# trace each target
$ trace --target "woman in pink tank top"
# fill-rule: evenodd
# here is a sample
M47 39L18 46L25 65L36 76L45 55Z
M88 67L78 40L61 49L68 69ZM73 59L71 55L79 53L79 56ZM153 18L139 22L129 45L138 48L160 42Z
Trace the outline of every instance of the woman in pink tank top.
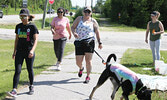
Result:
M64 8L61 7L57 9L57 15L59 16L54 17L51 23L51 30L53 35L54 49L57 60L56 67L57 65L57 70L60 71L61 69L60 63L62 62L63 52L64 54L64 49L66 42L67 38L71 39L71 33L69 20L66 16L65 18L65 14L64 16L65 12Z

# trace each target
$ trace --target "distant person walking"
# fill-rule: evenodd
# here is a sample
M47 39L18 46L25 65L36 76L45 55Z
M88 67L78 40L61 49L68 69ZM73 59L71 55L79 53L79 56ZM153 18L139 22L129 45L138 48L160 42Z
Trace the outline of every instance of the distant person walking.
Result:
M59 16L54 17L51 23L51 30L53 35L54 49L55 54L57 59L57 64L56 62L57 70L59 71L61 70L61 66L60 65L62 61L64 50L67 38L68 36L70 40L71 38L71 33L69 20L66 16L65 18L65 12L64 8L61 7L57 9L57 15Z
M155 60L160 60L160 48L161 40L160 42L161 36L161 34L165 33L164 32L164 28L162 23L160 23L162 22L158 20L160 16L160 13L157 11L153 11L151 14L151 18L152 20L148 22L147 27L146 33L145 42L148 43L148 34L150 33L149 41L150 47L152 51L153 61L153 67L155 64Z
M15 31L16 35L15 41L14 50L12 57L14 60L15 58L15 72L13 80L13 89L12 91L7 93L9 96L16 97L17 95L17 91L16 91L19 81L19 79L23 62L25 58L29 79L30 83L29 88L29 94L33 94L34 92L33 82L34 80L33 64L35 57L35 49L37 45L38 35L39 33L37 27L32 23L31 22L34 17L35 16L30 15L29 10L25 8L21 9L21 10L19 15L22 22L22 23L16 25Z
M81 77L83 72L84 68L82 64L84 58L85 56L86 65L87 75L85 80L84 83L88 83L90 79L90 76L92 65L91 63L95 45L95 34L99 45L98 46L99 49L102 49L102 44L100 40L99 29L97 21L93 18L91 17L92 11L91 7L87 6L88 7L84 7L83 14L83 16L78 16L75 20L72 27L71 27L73 35L74 35L75 39L74 43L75 47L76 63L79 68L79 71L78 76Z

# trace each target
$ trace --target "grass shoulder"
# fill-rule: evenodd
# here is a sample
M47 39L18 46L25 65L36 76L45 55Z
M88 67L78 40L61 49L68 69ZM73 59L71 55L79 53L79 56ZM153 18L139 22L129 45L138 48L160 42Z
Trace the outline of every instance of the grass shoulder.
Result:
M13 80L13 76L15 71L14 64L14 60L12 58L13 48L14 44L14 40L1 40L0 38L0 45L1 43L0 50L0 58L4 58L0 61L1 68L0 66L0 89L0 100L4 98L6 94L6 92L11 90L12 88ZM56 63L56 59L53 48L53 43L51 42L43 42L39 41L35 53L36 53L36 57L34 63L34 73L35 75L40 74L40 73ZM28 81L27 71L26 66L24 61L22 68L22 73L21 71L19 86L26 84ZM74 51L74 47L73 44L71 44L67 43L65 48L64 55L65 56Z

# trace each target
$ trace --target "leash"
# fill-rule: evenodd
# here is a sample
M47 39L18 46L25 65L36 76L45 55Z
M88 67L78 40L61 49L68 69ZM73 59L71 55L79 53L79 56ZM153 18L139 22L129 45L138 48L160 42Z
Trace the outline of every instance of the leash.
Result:
M106 65L106 62L104 60L95 49L94 51L101 59L103 64Z
M101 59L103 64L106 65L106 62L105 61L95 49L94 48L94 52L98 55L99 58L100 56L100 60ZM87 43L90 47L90 43L93 39L92 36L91 38L87 38L90 39ZM82 40L81 39L81 41L82 41Z

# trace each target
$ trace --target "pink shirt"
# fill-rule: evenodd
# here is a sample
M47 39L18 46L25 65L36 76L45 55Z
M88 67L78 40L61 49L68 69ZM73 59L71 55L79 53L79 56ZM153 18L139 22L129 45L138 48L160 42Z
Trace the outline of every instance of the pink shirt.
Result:
M55 28L55 32L57 32L53 35L53 39L56 40L64 37L68 37L68 30L67 32L66 27L69 27L70 26L69 21L70 20L66 17L60 18L57 17L53 18L53 19L51 23L51 26Z

